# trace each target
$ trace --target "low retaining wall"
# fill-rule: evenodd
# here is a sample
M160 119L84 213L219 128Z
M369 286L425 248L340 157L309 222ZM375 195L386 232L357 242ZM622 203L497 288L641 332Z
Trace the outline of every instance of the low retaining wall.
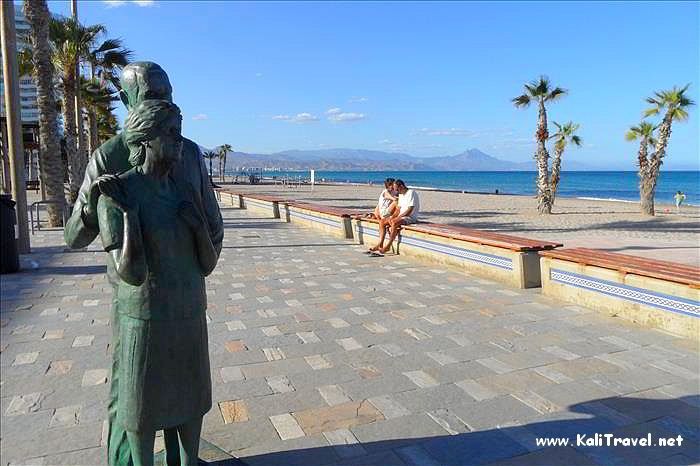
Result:
M243 208L243 199L241 194L226 190L222 189L216 189L215 191L217 199L221 202L239 208Z
M453 234L444 233L450 229L446 227L434 231L422 230L420 226L409 226L402 229L396 244L396 252L403 255L416 257L436 263L455 266L473 274L488 278L519 288L531 288L540 286L541 278L537 248L524 246L518 247L511 244L509 247L498 245L498 241L487 241L468 241L452 228ZM374 242L379 236L378 224L374 221L357 218L353 220L356 239L358 243ZM556 243L544 243L539 249L558 247ZM520 238L509 237L513 242ZM483 232L486 237L489 232Z
M300 203L284 203L285 218L286 222L296 223L303 226L317 229L331 234L344 239L353 239L352 225L350 215L338 209L327 208L324 206Z
M242 196L242 207L252 211L258 212L264 215L272 215L273 218L281 218L279 204L284 201L277 198L265 196L252 196L243 194Z
M542 293L554 298L586 307L645 326L659 328L674 334L696 339L700 339L700 289L687 284L586 264L579 263L545 256L541 258L542 282Z

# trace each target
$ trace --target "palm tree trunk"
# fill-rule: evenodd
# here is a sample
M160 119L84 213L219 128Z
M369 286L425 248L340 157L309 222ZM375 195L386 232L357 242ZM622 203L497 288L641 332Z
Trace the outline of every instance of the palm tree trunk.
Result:
M223 160L223 165L222 178L222 182L225 182L225 174L227 162L227 153L224 153Z
M88 157L90 157L99 146L98 133L97 118L96 114L94 110L88 109L88 130L89 134L88 145Z
M644 137L641 141L638 153L638 163L639 169L638 174L639 178L640 204L641 212L646 214L652 212L648 215L654 215L654 203L653 194L650 198L650 193L654 191L650 189L647 179L649 166L648 153L648 138Z
M672 111L668 111L659 127L658 137L654 152L650 158L643 178L640 182L640 189L641 213L648 215L655 216L654 205L655 190L662 162L671 133L672 119Z
M537 190L538 210L540 214L550 214L552 205L549 187L549 168L548 163L549 155L545 144L548 138L547 121L546 109L544 104L544 100L540 99L539 104L539 110L537 132L536 134L537 146L536 158L538 171L537 184Z
M72 80L64 80L63 91L63 102L62 109L64 128L64 136L66 144L66 151L68 163L69 185L69 204L74 204L77 198L82 179L80 174L85 172L83 168L81 171L81 161L79 159L76 136L75 113L74 98L74 89Z
M554 157L552 163L552 167L550 183L550 197L552 206L553 206L556 198L556 194L558 186L560 180L561 166L561 160L564 150L564 146L556 147Z
M25 0L25 13L28 21L31 26L30 33L34 56L34 75L37 86L37 100L39 111L39 136L40 143L39 160L41 181L45 191L47 200L57 202L48 206L48 219L50 227L57 227L62 225L65 202L63 176L64 170L61 152L58 125L58 115L53 86L54 80L54 71L49 43L49 27L50 15L46 0Z

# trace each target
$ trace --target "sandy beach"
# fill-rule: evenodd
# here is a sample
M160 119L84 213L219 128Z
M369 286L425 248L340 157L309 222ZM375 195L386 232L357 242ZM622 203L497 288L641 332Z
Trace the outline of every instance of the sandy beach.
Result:
M684 206L680 214L675 214L675 206L658 205L656 218L641 216L637 203L561 198L557 199L552 216L537 215L535 199L526 196L479 194L468 194L434 191L420 191L421 207L421 219L426 221L501 232L518 236L563 242L566 247L587 247L678 262L700 266L700 207ZM291 199L302 200L351 209L370 210L374 208L381 188L375 185L316 185L312 191L310 186L291 188L278 185L226 185L237 191L271 194Z

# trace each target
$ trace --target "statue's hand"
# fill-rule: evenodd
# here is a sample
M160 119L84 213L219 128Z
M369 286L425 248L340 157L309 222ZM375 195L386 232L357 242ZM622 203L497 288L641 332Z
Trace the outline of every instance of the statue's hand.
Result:
M120 179L115 175L108 174L100 176L95 182L102 194L110 197L119 208L125 212L133 210L133 207L125 190Z
M95 217L97 214L97 205L99 198L100 193L99 182L101 177L99 177L93 181L88 192L87 197L87 201L84 207L85 214L90 217Z
M192 202L184 201L180 203L178 209L178 213L179 217L183 219L188 226L192 229L196 230L204 227L204 219L198 210Z

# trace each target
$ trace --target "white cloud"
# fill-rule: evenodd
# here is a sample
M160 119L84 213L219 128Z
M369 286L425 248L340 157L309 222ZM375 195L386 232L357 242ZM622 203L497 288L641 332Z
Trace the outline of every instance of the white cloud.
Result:
M361 96L354 96L350 98L348 102L351 103L360 103L367 102L369 99L367 97Z
M310 113L306 112L302 112L292 116L288 115L280 114L282 115L276 115L271 118L274 120L287 121L295 123L308 123L318 121L319 119L318 117Z
M201 113L193 116L192 115L192 120L199 121L208 119L208 115L203 113Z
M255 74L255 77L259 77L257 78L264 76L262 75L264 74L259 72Z
M103 3L109 8L114 8L123 6L127 4L127 3L131 3L136 5L140 7L148 7L155 6L156 3L155 0L103 0Z
M328 120L336 123L343 122L350 122L363 120L367 118L365 114L363 113L347 112L343 112L341 108L335 107L326 111L326 115L328 116Z

